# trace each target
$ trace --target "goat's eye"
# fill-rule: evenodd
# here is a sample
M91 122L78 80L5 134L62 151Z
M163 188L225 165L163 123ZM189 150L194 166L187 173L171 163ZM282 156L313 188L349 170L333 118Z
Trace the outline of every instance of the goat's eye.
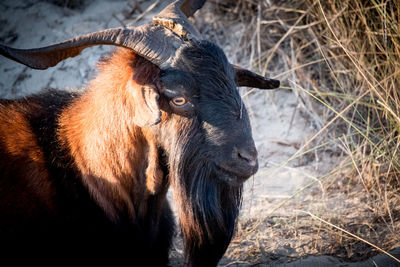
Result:
M181 106L185 104L186 104L187 101L186 100L184 97L176 97L171 100L173 104L177 106Z

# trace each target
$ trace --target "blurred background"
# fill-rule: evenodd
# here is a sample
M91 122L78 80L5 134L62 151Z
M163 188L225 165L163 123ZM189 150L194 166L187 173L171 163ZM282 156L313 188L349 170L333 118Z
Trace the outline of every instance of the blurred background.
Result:
M400 247L400 166L399 161L400 131L400 5L399 1L373 0L299 0L295 1L267 0L208 0L205 6L196 13L194 22L204 37L222 47L230 61L269 77L281 80L281 89L267 91L239 88L251 116L254 137L259 152L260 170L245 185L243 204L236 234L219 266L254 266L285 263L309 256L327 255L332 257L319 257L320 262L361 262L372 256ZM44 46L83 34L107 28L145 24L170 1L117 0L1 0L0 5L0 43L17 48L30 48ZM84 85L96 75L96 61L111 51L113 47L101 46L87 49L78 57L69 59L46 71L34 70L0 57L0 98L19 98L49 88L58 88L64 90L84 90ZM171 264L178 267L182 261L182 246L178 233L171 256Z

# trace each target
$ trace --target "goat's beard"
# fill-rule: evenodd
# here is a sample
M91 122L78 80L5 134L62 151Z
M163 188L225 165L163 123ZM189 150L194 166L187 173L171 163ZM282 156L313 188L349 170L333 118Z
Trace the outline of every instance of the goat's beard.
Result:
M174 198L177 204L179 220L184 240L186 264L191 266L196 265L216 265L219 260L225 252L234 233L236 222L240 207L241 201L242 186L231 186L219 179L218 171L213 162L209 160L213 158L209 153L202 151L201 141L201 137L195 133L184 136L180 135L174 148L169 161L171 182L173 190ZM187 131L192 133L197 131Z

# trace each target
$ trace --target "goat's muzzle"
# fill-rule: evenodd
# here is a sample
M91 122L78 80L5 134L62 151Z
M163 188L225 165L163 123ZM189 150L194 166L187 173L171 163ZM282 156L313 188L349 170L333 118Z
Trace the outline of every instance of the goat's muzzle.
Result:
M241 186L247 179L257 172L258 168L258 154L256 149L254 143L249 144L238 146L234 146L232 150L231 156L223 160L218 163L218 167L221 172L221 179L231 185L237 186Z

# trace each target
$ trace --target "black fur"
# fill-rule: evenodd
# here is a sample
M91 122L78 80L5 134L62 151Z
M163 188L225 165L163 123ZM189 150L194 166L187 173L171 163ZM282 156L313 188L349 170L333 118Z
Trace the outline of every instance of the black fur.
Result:
M234 186L226 183L223 178L229 175L218 167L220 160L230 160L230 150L225 151L225 147L231 148L235 144L252 140L249 121L247 113L234 82L233 70L221 49L209 42L203 41L198 43L194 42L180 50L173 65L174 69L170 74L167 70L162 79L168 88L184 88L188 95L196 96L193 100L196 111L193 115L180 117L177 123L178 127L172 126L162 129L163 135L173 136L173 139L167 139L164 145L169 153L169 159L171 182L180 213L180 222L185 244L185 263L189 266L216 266L226 250L234 233L236 222L240 207L242 188L241 184ZM179 83L185 83L181 87ZM186 77L181 79L176 77Z

